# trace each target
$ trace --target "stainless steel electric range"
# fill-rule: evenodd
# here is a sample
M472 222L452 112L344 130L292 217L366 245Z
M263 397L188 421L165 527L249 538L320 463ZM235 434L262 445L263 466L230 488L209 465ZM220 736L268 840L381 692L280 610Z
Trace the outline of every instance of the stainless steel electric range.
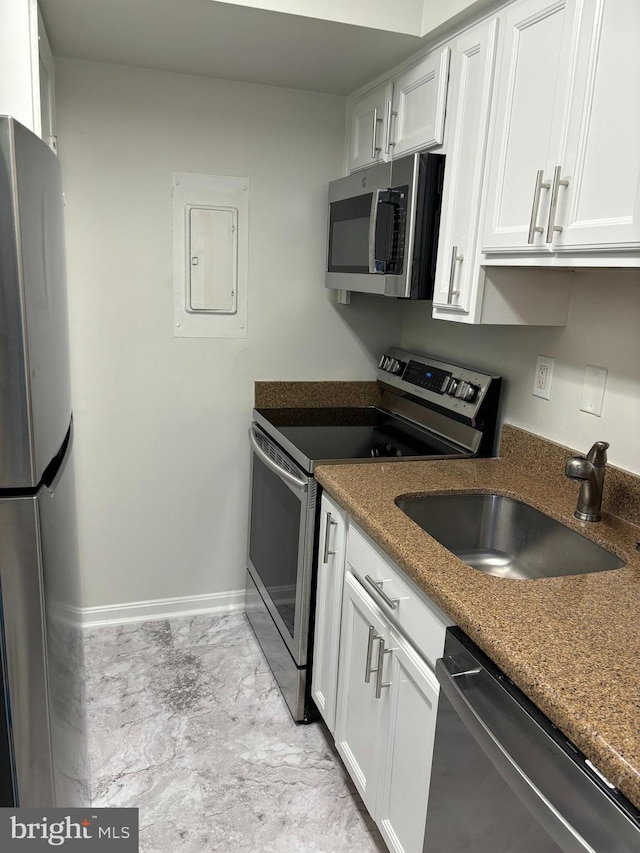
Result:
M246 613L296 722L313 720L316 711L310 698L316 542L319 518L319 487L313 475L316 466L325 463L360 463L449 459L493 455L501 378L427 356L393 348L381 357L378 368L379 405L370 407L255 409L249 435L252 452L252 466L246 608Z

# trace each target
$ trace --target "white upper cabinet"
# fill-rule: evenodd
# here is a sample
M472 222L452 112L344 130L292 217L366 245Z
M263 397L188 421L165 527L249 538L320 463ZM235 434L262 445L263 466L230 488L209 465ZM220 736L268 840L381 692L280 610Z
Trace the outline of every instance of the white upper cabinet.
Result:
M48 143L52 149L56 151L55 128L54 77L53 59L42 19L35 0L0 0L0 114L10 115Z
M38 12L36 0L0 0L0 114L10 115L33 132L40 135L40 116L38 62Z
M347 168L350 172L415 151L438 147L443 144L450 51L448 46L430 52L386 82L350 99L347 105L347 125L349 133L347 156Z
M449 141L445 173L438 256L433 301L434 317L453 315L452 319L463 319L473 312L479 274L478 236L481 194L490 110L498 25L498 19L494 18L479 25L461 35L455 42L450 81L448 129Z
M38 12L38 40L39 70L38 79L39 83L40 127L41 138L48 144L51 149L57 152L57 145L55 107L55 73L53 56L40 12Z
M556 182L562 181L552 199L555 204L549 219L551 230L548 235L553 251L560 252L637 249L640 245L640 3L636 0L585 0L576 72L576 83L569 111L564 152L553 168Z
M389 138L394 158L414 151L432 148L442 145L444 134L445 115L450 55L448 46L429 53L414 65L409 68L394 81Z
M546 237L554 170L559 161L562 144L562 133L569 99L570 77L575 65L577 38L577 23L581 6L580 0L520 0L506 9L501 25L501 47L498 67L493 140L491 141L483 247L484 251L551 252Z
M388 116L390 109L393 87L391 83L386 83L371 90L354 101L350 110L350 129L348 158L350 171L356 170L372 165L378 161L387 159L389 150L388 139Z
M628 253L640 247L640 5L635 0L520 0L505 9L501 30L493 127L490 145L484 229L482 248L492 263L495 252L510 255L497 262L562 265L638 265L638 258Z

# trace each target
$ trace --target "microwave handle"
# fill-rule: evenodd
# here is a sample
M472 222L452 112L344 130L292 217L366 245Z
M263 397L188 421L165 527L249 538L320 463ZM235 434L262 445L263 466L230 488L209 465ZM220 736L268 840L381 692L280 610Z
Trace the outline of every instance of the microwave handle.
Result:
M376 189L372 195L372 204L369 228L369 274L384 272L376 269L376 261L392 261L392 235L393 205L387 201L380 201L381 194L390 192L384 189ZM377 239L380 226L385 229L387 244L385 248L384 257L377 257ZM380 217L380 210L384 208L384 217Z
M380 195L382 190L377 188L372 194L372 203L369 224L368 246L369 250L369 273L373 274L376 273L376 265L375 250L378 212Z

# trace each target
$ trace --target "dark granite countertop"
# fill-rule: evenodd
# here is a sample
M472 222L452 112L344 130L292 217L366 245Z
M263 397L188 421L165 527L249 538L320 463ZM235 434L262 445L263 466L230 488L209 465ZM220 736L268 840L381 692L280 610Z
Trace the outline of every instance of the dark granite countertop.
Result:
M635 546L640 538L640 479L613 467L607 474L603 521L588 525L573 518L578 486L564 478L562 461L572 451L508 426L502 435L501 458L319 466L315 474L322 485L427 595L445 611L636 806L640 808L640 556ZM467 566L414 524L393 502L398 495L458 491L495 492L521 499L618 554L628 565L614 571L532 580L514 580L488 576Z

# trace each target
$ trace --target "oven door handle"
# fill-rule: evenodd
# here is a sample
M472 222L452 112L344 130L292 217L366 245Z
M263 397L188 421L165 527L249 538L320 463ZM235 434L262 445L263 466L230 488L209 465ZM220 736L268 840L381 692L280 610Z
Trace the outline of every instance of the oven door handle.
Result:
M249 440L253 450L265 465L282 479L295 488L303 492L308 491L308 482L297 478L292 474L279 466L259 445L256 439L253 428L249 428Z

